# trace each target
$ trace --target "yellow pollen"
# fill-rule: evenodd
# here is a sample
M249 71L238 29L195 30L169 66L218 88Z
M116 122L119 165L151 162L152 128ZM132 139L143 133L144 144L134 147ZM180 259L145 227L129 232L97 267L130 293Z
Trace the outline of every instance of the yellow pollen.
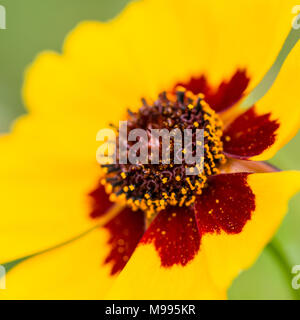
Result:
M195 196L192 196L190 200L185 203L185 204L187 207L194 203L196 198Z
M117 197L116 194L112 193L111 193L109 197L109 200L112 202L116 201Z
M187 178L186 179L186 180L188 183L191 189L192 190L196 189L195 188L192 184L189 177Z
M182 86L177 86L176 89L176 91L182 92L186 92L186 89Z
M164 192L163 191L162 196L166 199L168 199L168 194Z
M163 199L161 200L160 201L160 205L163 206L164 206L165 202Z
M179 207L182 207L187 197L185 196L181 198L179 205Z
M123 172L122 171L121 176L124 180L126 177L126 176L125 172Z
M104 168L103 171L106 175L108 173L108 169L106 168Z
M106 194L107 192L108 194L112 192L113 189L111 184L106 184L105 187Z

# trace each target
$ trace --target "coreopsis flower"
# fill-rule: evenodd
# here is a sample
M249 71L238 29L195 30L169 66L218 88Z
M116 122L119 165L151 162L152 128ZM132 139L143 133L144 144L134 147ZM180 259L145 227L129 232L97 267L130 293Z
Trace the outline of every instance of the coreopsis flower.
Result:
M241 102L260 80L274 61L291 26L291 3L287 1L205 1L146 0L131 3L121 15L108 23L82 22L66 39L62 54L47 52L40 54L25 75L24 98L28 113L16 121L11 133L1 137L1 187L0 260L7 268L7 289L0 292L2 298L160 298L223 299L233 279L252 264L272 237L286 213L288 200L300 187L300 173L296 171L280 172L262 161L270 159L299 129L299 80L294 78L300 71L298 46L290 54L272 87L262 99L248 109L240 108ZM200 174L186 176L184 164L144 165L123 164L99 165L94 154L99 144L95 140L97 130L127 118L130 128L204 129L204 170Z

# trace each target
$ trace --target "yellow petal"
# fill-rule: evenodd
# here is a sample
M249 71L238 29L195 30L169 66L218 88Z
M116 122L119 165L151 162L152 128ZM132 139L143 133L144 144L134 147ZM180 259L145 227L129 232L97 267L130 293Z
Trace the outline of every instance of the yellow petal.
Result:
M231 157L254 160L256 161L267 160L273 157L277 151L292 139L298 131L300 126L300 113L299 92L298 88L299 84L300 61L299 63L300 45L298 43L285 61L279 74L272 87L263 98L259 100L255 106L242 113L240 108L234 108L234 112L237 111L236 115L230 110L228 114L233 115L233 119L226 127L224 134L224 151ZM225 120L228 124L228 115Z
M300 44L299 42L287 58L275 82L269 91L257 104L255 108L258 114L262 114L271 113L271 120L276 120L280 126L276 133L275 143L261 154L252 158L252 160L266 160L272 158L276 153L280 149L294 137L300 128L300 101L299 86L300 62L299 58L300 52Z
M277 0L272 2L246 1L237 4L236 1L204 1L188 0L183 7L182 2L177 0L144 0L130 4L116 19L108 23L88 22L80 24L66 39L62 55L47 52L40 55L26 73L24 92L25 103L29 111L37 117L38 126L43 129L43 135L47 135L56 140L56 149L80 156L93 157L96 148L95 139L96 132L109 122L116 122L124 115L126 107L137 108L141 97L155 97L159 91L171 88L178 82L199 74L206 74L212 83L216 85L228 78L239 68L246 68L252 80L249 88L257 83L273 62L290 28L291 2ZM257 23L245 23L246 19ZM63 134L66 139L60 139Z
M200 249L196 257L185 266L175 265L170 268L162 267L160 258L153 244L140 244L137 248L131 259L117 280L109 294L108 298L123 299L139 298L158 299L162 298L177 299L211 299L224 298L226 291L235 277L243 270L249 267L257 258L263 248L271 239L286 213L288 200L300 189L300 172L296 171L288 172L266 173L249 174L247 181L255 196L255 210L252 214L251 220L247 222L242 231L237 234L228 234L222 231L221 234L204 234L201 241Z
M291 21L293 17L291 10L296 4L292 1L274 1L270 0L264 1L217 1L212 1L206 2L206 6L210 7L209 11L205 11L201 18L206 17L205 22L208 30L213 30L210 45L214 48L215 52L211 53L211 59L207 65L207 73L217 83L223 78L229 78L232 68L241 67L245 67L252 80L248 89L250 90L261 80L263 76L273 63L291 28ZM203 5L202 1L199 2Z
M106 244L109 235L104 231L98 229L91 232L87 235L67 245L29 259L21 263L9 271L6 276L6 289L0 291L0 299L101 299L111 285L115 278L110 276L110 265L103 266L104 259L109 249Z
M111 299L179 299L226 299L226 294L225 290L220 290L212 281L207 263L205 259L202 255L198 255L191 263L184 267L175 265L170 269L165 269L161 267L161 262L153 245L145 245L139 246L121 274L117 278L116 282L106 298Z
M255 196L255 210L252 214L251 220L246 223L243 230L239 234L229 235L222 233L220 235L210 234L204 236L202 246L202 251L206 258L207 263L216 284L222 288L228 288L235 277L242 271L250 267L255 261L264 247L272 238L287 212L289 199L300 190L300 171L286 171L288 172L265 173L249 174L247 181ZM223 267L220 273L220 266Z
M160 212L150 225L143 237L133 256L124 270L119 276L117 285L109 295L109 298L116 299L188 299L220 299L225 298L225 291L217 288L212 281L205 259L199 253L200 237L193 208L177 207L171 207Z
M96 133L108 122L114 122L121 118L126 107L136 106L141 96L153 96L160 90L174 86L174 82L184 80L193 74L207 72L214 83L218 83L238 67L246 67L255 83L274 59L290 26L290 3L285 1L260 2L244 1L238 5L235 1L188 1L184 7L179 0L147 0L131 4L116 20L108 24L96 23L84 23L75 30L66 41L62 55L47 52L39 56L26 75L24 90L25 103L31 115L18 122L11 137L4 137L0 139L1 160L1 197L0 201L1 221L0 233L1 247L1 262L5 262L58 243L86 229L91 223L87 217L90 207L85 195L95 186L98 177L98 169L95 160L96 145L95 140ZM245 17L250 21L258 21L255 25L245 23ZM211 288L208 295L212 296L215 288Z
M118 17L109 23L87 22L80 24L66 39L62 56L51 53L47 53L39 57L28 72L24 93L26 104L31 111L48 115L53 114L91 121L92 125L101 118L116 120L121 108L136 107L141 97L154 97L161 90L172 88L179 81L185 80L193 75L204 74L216 85L233 74L237 68L246 68L252 80L251 86L256 85L275 59L291 26L291 12L292 2L279 0L273 1L220 1L216 0L208 1L188 0L183 7L180 0L144 0L131 3Z
M0 150L1 154L0 169L1 184L0 189L0 214L1 218L0 229L0 262L3 263L50 247L73 237L89 228L95 223L88 215L91 210L91 206L88 194L96 185L100 174L99 169L94 157L89 160L87 156L76 156L76 142L69 141L63 132L59 140L52 139L50 127L43 128L41 123L35 120L35 116L27 116L20 120L12 135L0 137ZM73 142L74 154L64 151L59 145L66 144L66 150Z

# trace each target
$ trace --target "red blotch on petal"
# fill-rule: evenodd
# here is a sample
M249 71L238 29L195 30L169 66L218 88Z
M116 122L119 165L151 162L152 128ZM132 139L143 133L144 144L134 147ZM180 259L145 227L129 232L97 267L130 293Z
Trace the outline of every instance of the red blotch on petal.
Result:
M207 77L204 75L202 75L198 77L191 77L189 81L187 82L181 82L177 84L176 85L174 89L175 90L177 86L181 86L185 88L189 91L196 95L197 94L202 93L206 95L211 91L213 90L207 80Z
M232 174L222 174L209 177L208 182L208 186L204 189L202 194L196 199L195 208L199 232L203 235L206 233L220 233L222 230L229 234L233 234L240 233L247 221L251 219L251 214L255 209L255 196L247 183L248 173L236 173Z
M89 195L92 199L92 210L90 213L90 217L93 218L98 218L103 216L110 208L113 204L109 199L109 197L105 191L105 190L104 186L100 185L100 186L89 194Z
M222 174L209 177L207 183L207 187L203 190L202 194L198 196L194 207L170 207L160 212L145 232L144 214L140 211L134 212L130 209L126 208L104 226L108 230L110 235L108 243L111 249L104 263L109 263L112 265L111 274L116 274L122 270L133 253L138 243L144 244L153 243L154 246L160 258L162 267L168 268L174 265L180 265L184 266L193 260L200 248L201 237L207 233L219 233L223 231L229 234L235 234L240 233L247 222L251 219L251 215L255 208L255 196L247 183L247 178L250 173L235 173L231 174ZM99 195L104 195L99 190Z
M197 226L194 209L185 207L172 207L160 212L148 229L141 241L141 243L147 244L148 243L153 243L161 259L161 265L164 267L170 267L175 264L184 266L194 258L200 247L200 237Z
M245 70L237 70L230 79L231 80L221 82L217 89L210 85L206 77L207 76L202 75L198 77L193 77L187 82L177 84L184 87L195 94L202 93L205 95L205 101L209 104L211 108L218 112L224 111L232 106L240 100L249 83L250 79L247 75Z
M104 227L104 228L108 230L110 235L108 242L110 249L109 253L104 262L105 264L110 263L112 267L111 271L111 275L116 274L122 270L131 256L138 243L145 231L144 215L142 211L134 212L129 208L125 208L115 217L110 220ZM105 193L105 188L101 185L88 195L92 198L92 210L90 214L90 218L98 218L104 216L114 203L109 200L109 196Z
M110 233L109 244L111 248L110 252L105 261L105 263L112 263L111 276L121 271L125 266L135 249L137 245L144 233L145 229L144 215L141 211L133 212L130 208L126 208L119 213L116 217L111 220L104 226Z
M240 159L247 158L261 154L265 150L269 147L274 144L276 137L276 132L279 127L279 122L270 119L271 113L259 115L255 112L255 107L251 108L236 118L228 127L223 134L224 152L233 157L242 158Z

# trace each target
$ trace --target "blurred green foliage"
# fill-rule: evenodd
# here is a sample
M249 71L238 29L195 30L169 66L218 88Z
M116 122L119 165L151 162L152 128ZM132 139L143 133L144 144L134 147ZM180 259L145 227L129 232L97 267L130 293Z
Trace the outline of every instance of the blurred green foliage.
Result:
M24 111L21 99L20 91L22 84L24 70L29 63L32 62L37 53L46 49L61 50L63 41L67 33L75 27L77 23L83 20L100 20L105 21L113 17L125 7L129 0L27 0L0 0L0 4L6 8L6 30L0 30L0 131L8 131L10 121Z
M129 0L15 0L0 0L0 4L5 6L7 15L7 30L0 30L0 132L5 132L9 130L9 126L13 119L24 112L21 97L21 90L23 78L23 73L26 67L34 58L37 53L46 49L60 50L65 36L80 20L99 20L106 21L121 11ZM229 298L234 299L292 299L300 297L300 293L291 288L291 282L292 278L291 269L293 265L300 264L300 234L299 230L300 222L300 194L291 201L289 212L275 237L285 257L285 263L279 260L277 255L267 247L253 267L249 270L242 273L234 282L229 292ZM300 169L300 133L298 136L279 152L271 162L282 169ZM220 274L222 271L222 265L220 265ZM296 81L300 81L300 79L290 79Z

